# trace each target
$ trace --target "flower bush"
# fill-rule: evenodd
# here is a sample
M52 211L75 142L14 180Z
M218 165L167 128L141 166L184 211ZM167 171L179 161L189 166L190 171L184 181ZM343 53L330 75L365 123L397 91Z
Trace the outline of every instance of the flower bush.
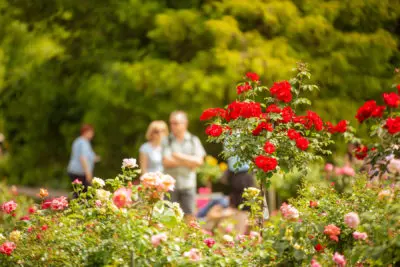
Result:
M332 266L336 263L340 266L389 266L400 262L400 204L398 200L400 196L400 187L388 183L372 184L366 177L358 176L350 193L341 194L331 186L323 184L304 184L297 198L292 200L290 205L284 204L281 208L282 215L271 219L263 231L263 238L273 242L273 247L277 253L278 262L286 266L294 266L311 265L316 262L324 266Z
M134 264L138 266L187 266L201 264L211 266L259 265L263 262L270 263L274 255L270 244L257 244L253 242L254 235L244 236L240 241L235 238L234 233L213 236L202 230L197 222L184 223L182 211L177 203L172 203L164 199L174 187L175 181L172 177L159 173L146 173L139 177L137 166L131 161L124 161L121 174L115 178L104 181L99 178L93 178L93 185L88 188L87 192L83 192L83 185L73 182L74 191L78 194L78 198L68 201L65 197L51 198L45 190L40 191L41 202L32 206L32 212L27 220L15 221L11 228L0 230L0 266L130 266ZM2 217L12 217L8 212L19 212L20 204L6 201ZM133 181L141 181L136 185Z

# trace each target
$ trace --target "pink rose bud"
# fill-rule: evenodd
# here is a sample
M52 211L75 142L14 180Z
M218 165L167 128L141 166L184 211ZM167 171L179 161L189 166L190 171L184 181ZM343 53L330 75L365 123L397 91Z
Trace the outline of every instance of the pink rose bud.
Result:
M367 233L363 232L359 232L355 231L357 232L353 232L353 235L354 239L359 240L366 240L368 237Z

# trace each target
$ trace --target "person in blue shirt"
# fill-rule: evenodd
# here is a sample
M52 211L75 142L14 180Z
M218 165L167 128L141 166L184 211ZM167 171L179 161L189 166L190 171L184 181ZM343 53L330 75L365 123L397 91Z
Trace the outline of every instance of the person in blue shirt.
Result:
M94 165L98 158L93 150L90 142L94 136L94 127L88 124L84 124L81 128L79 137L75 139L72 145L71 157L67 168L68 174L72 182L77 179L82 182L85 189L90 185L93 178Z

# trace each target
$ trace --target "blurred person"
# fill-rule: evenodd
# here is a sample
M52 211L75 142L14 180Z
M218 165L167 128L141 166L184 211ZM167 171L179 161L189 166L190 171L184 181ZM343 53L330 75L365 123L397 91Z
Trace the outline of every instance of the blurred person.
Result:
M0 135L0 157L3 156L4 151L3 150L3 145L5 138L3 134L1 132Z
M173 111L170 116L170 127L171 133L162 140L162 151L164 172L170 175L176 179L175 190L171 194L171 201L179 203L187 218L190 219L194 216L194 212L196 193L196 168L203 164L206 153L198 137L195 136L188 132L188 121L187 114L182 111Z
M244 234L247 230L247 225L248 213L250 209L248 206L244 206L243 208L239 210L239 206L243 203L243 199L242 195L245 189L249 187L256 187L255 179L252 174L248 172L250 167L249 168L249 163L241 163L237 168L236 166L240 160L237 156L235 156L228 158L227 163L228 161L227 180L229 189L229 199L230 207L236 211L233 216L236 221L236 226L235 226L237 233Z
M139 162L142 174L144 173L151 172L163 171L162 158L162 154L161 141L164 137L168 135L168 128L167 124L163 121L157 120L159 121L154 121L150 123L147 130L146 135L147 142L142 145L139 150L140 154L139 158Z
M80 130L80 136L75 139L72 145L71 157L67 168L68 174L72 182L76 180L81 181L85 191L90 184L93 178L93 173L95 162L99 160L99 158L93 150L90 142L94 136L94 128L89 124L83 124ZM73 196L76 197L76 195Z

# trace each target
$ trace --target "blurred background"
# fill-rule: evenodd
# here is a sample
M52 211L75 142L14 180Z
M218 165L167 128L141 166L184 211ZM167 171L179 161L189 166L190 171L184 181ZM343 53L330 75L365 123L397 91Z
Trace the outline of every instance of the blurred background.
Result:
M296 62L303 61L310 64L314 82L322 89L312 96L313 104L312 109L318 112L324 120L338 121L344 119L354 122L357 107L368 99L379 99L383 91L389 91L394 84L394 69L400 65L400 0L354 0L350 1L294 0L180 0L95 0L0 0L0 132L5 136L2 145L3 155L0 160L0 177L6 178L9 183L66 188L69 183L66 170L72 142L79 134L79 128L83 122L93 124L96 130L93 146L102 159L96 166L94 175L103 178L113 177L120 169L122 157L138 157L138 148L145 140L145 131L150 121L159 119L167 120L170 112L176 109L186 110L190 117L190 131L201 138L209 155L217 156L222 148L205 142L204 124L198 120L202 110L211 107L222 107L236 97L236 85L247 71L259 73L263 84L269 86L275 81L290 78ZM338 155L346 153L346 144L337 147ZM363 128L358 131L363 136Z

